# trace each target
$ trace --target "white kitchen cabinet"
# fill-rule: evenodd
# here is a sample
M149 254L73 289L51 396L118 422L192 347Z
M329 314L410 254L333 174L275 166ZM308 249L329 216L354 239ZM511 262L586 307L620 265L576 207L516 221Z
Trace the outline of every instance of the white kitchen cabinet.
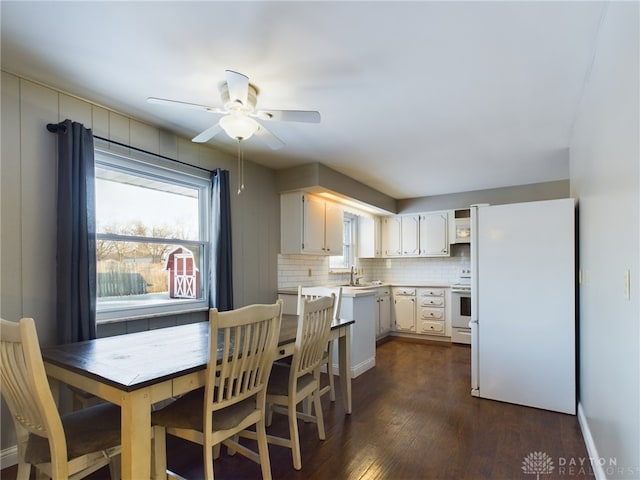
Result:
M401 216L390 216L388 217L384 217L382 221L382 246L383 256L388 257L402 256L402 237Z
M401 234L402 252L402 256L417 256L420 252L420 243L419 239L420 231L420 215L403 215L401 218L402 236Z
M391 330L391 298L390 289L386 288L377 289L376 295L377 311L376 315L377 335L377 339L387 336Z
M394 216L384 217L382 225L382 246L383 256L387 257L406 256L418 256L420 250L419 237L419 215L400 215Z
M358 219L358 233L357 237L358 245L358 249L357 256L360 258L380 258L382 255L382 230L381 226L382 222L381 218L376 216L375 217L359 216Z
M415 289L411 288L393 288L393 310L395 322L395 330L399 332L407 332L416 333L416 312L417 310Z
M419 240L420 244L419 251L420 256L449 256L449 248L448 235L449 231L448 224L448 212L444 211L440 212L431 212L420 215L419 224Z
M344 211L341 205L326 200L325 205L325 252L329 255L336 255L338 256L343 254L344 230Z
M303 192L292 192L281 195L281 253L285 254L300 253L323 255L342 255L343 245L343 229L344 223L342 206Z
M445 299L446 297L444 288L419 288L417 292L419 307L417 318L416 332L421 334L442 335L446 335L446 318Z

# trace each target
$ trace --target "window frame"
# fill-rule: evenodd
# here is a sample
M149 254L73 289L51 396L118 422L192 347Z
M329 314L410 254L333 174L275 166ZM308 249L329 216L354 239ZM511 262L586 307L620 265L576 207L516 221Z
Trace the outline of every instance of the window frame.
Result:
M98 324L180 314L207 310L209 306L210 284L209 272L210 268L211 230L211 185L210 174L205 170L177 163L171 160L150 154L136 153L118 153L95 146L94 150L96 168L103 168L128 174L196 189L198 193L198 208L199 238L195 240L127 235L110 233L96 233L96 240L119 241L171 244L179 245L198 253L200 261L197 266L200 272L200 289L203 297L195 299L173 299L159 304L109 308L101 307L96 297L96 323ZM96 213L96 228L99 220Z
M343 237L343 255L344 263L339 267L335 267L331 265L331 255L329 258L329 273L349 273L352 265L355 265L356 259L356 249L357 237L356 239L357 231L357 215L346 211L343 212L343 224L344 228ZM348 230L350 243L344 243L345 234ZM348 251L348 255L344 253Z

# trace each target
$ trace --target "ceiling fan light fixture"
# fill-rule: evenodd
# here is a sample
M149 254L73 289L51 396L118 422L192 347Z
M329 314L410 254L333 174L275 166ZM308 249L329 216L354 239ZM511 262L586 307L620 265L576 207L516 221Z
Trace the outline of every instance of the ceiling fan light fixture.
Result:
M245 115L239 114L230 114L220 119L220 125L227 134L232 138L239 141L247 140L249 138L256 132L259 126L257 122L254 121Z

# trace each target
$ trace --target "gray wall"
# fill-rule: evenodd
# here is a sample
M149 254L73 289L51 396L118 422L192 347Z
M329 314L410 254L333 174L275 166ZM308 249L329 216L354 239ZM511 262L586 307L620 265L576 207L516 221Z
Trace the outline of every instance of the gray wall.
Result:
M209 169L220 167L230 171L232 217L234 289L235 305L272 302L277 298L277 254L279 250L279 196L275 186L275 173L271 170L245 160L245 191L239 196L234 192L237 181L236 159L206 146L194 144L189 140L64 93L3 72L1 87L2 115L0 181L1 201L0 243L1 247L0 314L5 319L15 320L27 316L35 319L41 344L45 346L55 342L55 320L56 176L56 136L46 131L46 124L70 118L92 129L96 135ZM98 335L111 335L205 319L207 314L200 313L100 326ZM4 450L15 444L12 422L3 403L1 415L2 424L0 449Z
M579 365L579 414L591 456L606 459L601 472L609 478L640 478L640 340L639 281L640 211L639 84L639 3L610 2L601 28L591 77L588 81L575 127L570 150L570 179L572 195L579 201L579 266L582 271L582 283L579 288ZM625 273L630 272L630 299L625 298ZM611 468L609 458L617 459L617 468Z

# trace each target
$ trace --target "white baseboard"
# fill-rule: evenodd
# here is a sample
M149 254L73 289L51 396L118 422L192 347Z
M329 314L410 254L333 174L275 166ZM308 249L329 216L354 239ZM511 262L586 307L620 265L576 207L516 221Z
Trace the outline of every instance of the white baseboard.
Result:
M577 412L578 419L581 429L589 458L596 459L600 458L588 425L588 423L581 403L579 402ZM591 466L596 480L606 480L606 475L602 465L597 462L591 462Z
M356 365L354 365L350 368L351 372L351 378L355 378L370 369L375 367L375 357L371 357ZM339 376L339 364L332 364L332 371L335 376ZM324 372L325 371L324 367L321 367L321 371Z
M0 451L0 469L4 469L17 464L18 462L17 446L15 444L14 446L4 449Z
M359 364L351 367L351 375L353 379L370 369L375 367L375 357L370 357L372 358L367 359Z

